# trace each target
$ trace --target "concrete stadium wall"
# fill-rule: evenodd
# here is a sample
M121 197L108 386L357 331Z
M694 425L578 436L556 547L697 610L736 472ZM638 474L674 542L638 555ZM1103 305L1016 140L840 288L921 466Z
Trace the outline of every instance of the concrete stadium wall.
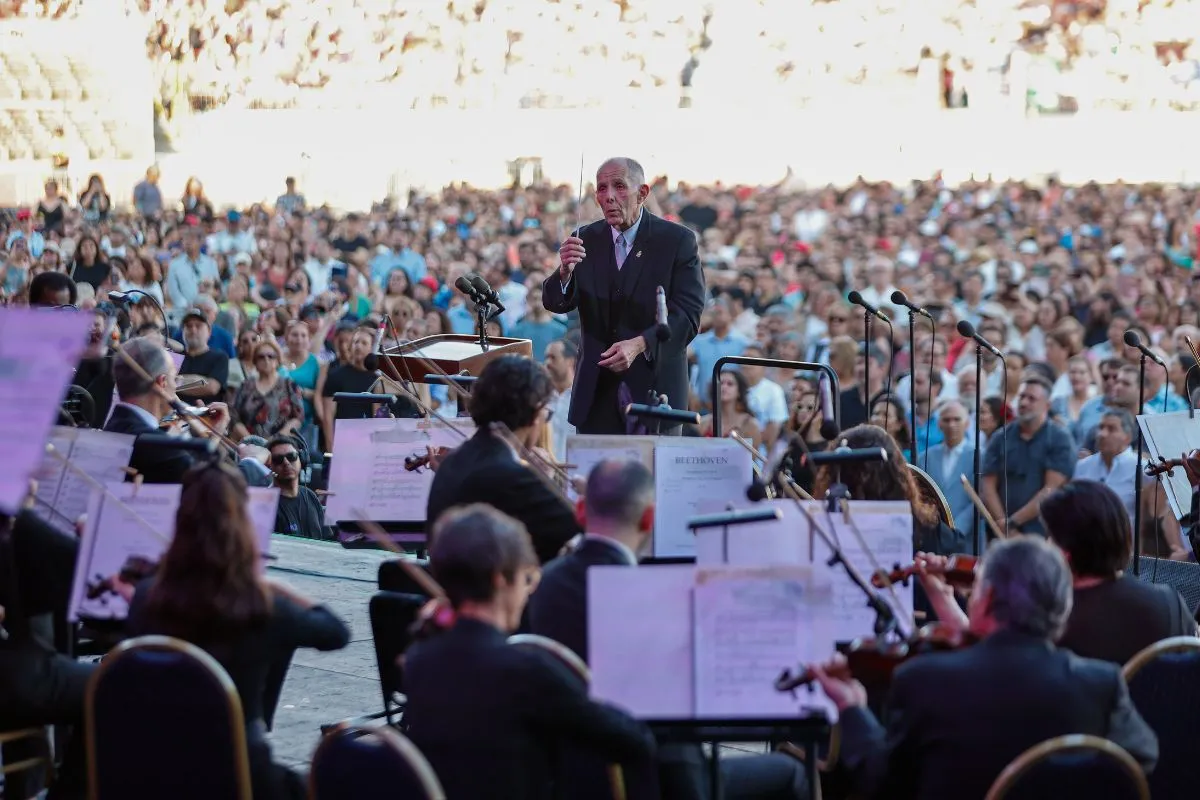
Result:
M1200 175L1193 153L1200 136L1200 116L1178 113L1082 113L1071 116L1025 118L1001 112L968 110L913 114L865 111L724 113L707 110L677 110L623 120L611 114L568 111L455 112L340 112L220 110L196 116L178 153L159 156L165 193L177 197L188 175L200 176L214 202L244 204L278 196L284 175L294 175L311 202L361 209L389 194L403 197L409 187L436 188L455 181L485 187L508 185L510 161L538 156L546 179L577 185L582 154L588 176L605 156L628 153L640 159L650 173L688 182L772 183L784 177L790 165L796 180L811 185L851 182L856 176L899 181L928 177L940 169L951 183L974 177L1038 179L1055 173L1065 181L1196 182ZM0 205L38 197L48 165L0 164ZM115 199L124 200L148 164L89 164L105 175Z

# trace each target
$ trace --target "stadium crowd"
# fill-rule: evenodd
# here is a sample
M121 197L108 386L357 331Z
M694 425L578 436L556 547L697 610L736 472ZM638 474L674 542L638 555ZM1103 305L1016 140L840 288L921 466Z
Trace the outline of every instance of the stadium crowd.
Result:
M1122 339L1132 328L1168 366L1147 369L1146 413L1187 409L1186 372L1194 363L1184 337L1200 340L1200 282L1194 270L1200 229L1200 192L1175 186L972 184L950 189L936 178L903 186L861 184L803 192L782 183L765 187L673 186L660 177L653 184L650 208L696 229L710 297L702 332L692 344L692 395L686 403L707 411L713 365L720 356L745 354L829 363L840 375L843 429L873 418L929 466L929 451L946 439L941 413L958 398L956 444L978 424L986 436L1023 413L1025 379L1036 373L1048 414L1069 434L1068 462L1106 450L1127 454L1137 411L1136 353ZM328 431L324 401L336 390L365 391L340 365L356 359L356 327L374 331L386 313L403 339L475 331L472 307L452 286L459 275L477 271L495 287L507 309L490 332L532 339L536 356L547 361L561 394L569 393L574 356L573 319L553 317L540 306L540 283L557 262L557 243L578 219L599 216L590 200L579 210L571 187L538 186L486 192L457 185L347 215L311 206L290 178L274 203L230 210L207 198L198 179L181 198L163 197L153 168L131 198L109 197L98 175L80 198L61 198L52 183L41 200L18 209L4 222L0 273L7 303L26 302L31 279L45 271L70 277L74 302L115 317L114 292L148 293L166 308L169 337L182 340L192 362L181 370L213 379L192 401L226 399L244 436L301 430L314 448ZM726 418L768 453L793 433L811 434L816 390L806 377L778 370L750 370L723 378L720 395ZM873 325L869 386L863 386L863 313L845 299L855 289L896 323ZM936 330L917 324L915 350L908 351L907 313L890 298L897 288L931 311ZM977 373L974 348L955 329L964 319L1007 354L1007 373L989 353ZM141 301L128 313L137 326L161 329L157 310ZM979 420L971 403L978 382L986 399ZM909 381L916 381L916 430L911 424ZM1107 439L1106 414L1116 408L1118 431ZM1120 462L1131 491L1133 465ZM451 404L444 390L432 400Z
M382 5L354 0L331 4L302 0L239 0L235 2L143 0L134 8L147 19L149 53L169 85L185 87L199 106L219 105L232 100L267 106L363 104L373 97L363 88L384 90L392 106L410 108L598 107L617 99L669 108L685 103L718 105L739 99L746 84L755 86L755 97L794 106L856 87L874 89L879 98L913 89L953 106L967 105L972 97L1008 95L1044 111L1094 107L1144 108L1152 104L1188 108L1196 101L1200 75L1195 46L1177 31L1191 30L1190 4L1168 0L1057 2L939 0L916 4L885 0L836 0L832 2L773 0L646 1L454 0L435 4L397 0Z

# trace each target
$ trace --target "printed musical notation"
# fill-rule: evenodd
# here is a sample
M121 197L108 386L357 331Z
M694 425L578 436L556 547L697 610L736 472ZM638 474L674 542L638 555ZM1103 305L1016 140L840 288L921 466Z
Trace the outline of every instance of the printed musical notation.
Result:
M405 469L405 460L411 456L424 454L429 447L457 447L464 439L456 430L472 436L474 430L469 421L457 419L448 425L438 420L412 419L338 420L326 513L327 523L358 519L355 509L362 509L375 521L424 521L427 500L433 477L432 470L409 471Z
M50 441L59 457L47 453L35 477L37 484L37 501L34 511L49 523L66 533L75 534L75 522L86 512L94 486L67 466L62 459L68 459L73 466L100 483L119 482L124 479L124 468L129 465L135 436L94 430L55 426L51 432Z

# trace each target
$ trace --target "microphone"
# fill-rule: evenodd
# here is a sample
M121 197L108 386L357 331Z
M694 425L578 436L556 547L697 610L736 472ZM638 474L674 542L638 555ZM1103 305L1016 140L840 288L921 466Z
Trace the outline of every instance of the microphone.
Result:
M859 291L853 290L847 296L847 300L853 304L858 305L884 323L890 323L890 319L877 308L864 299Z
M818 383L818 394L823 420L819 428L820 436L826 441L833 441L840 433L840 428L835 419L832 408L831 388L826 378L822 376Z
M117 305L124 305L137 302L128 292L114 290L108 292L108 299Z
M474 289L485 301L500 307L501 304L496 293L484 278L472 272L469 277L470 282Z
M668 316L665 291L661 285L656 287L656 337L658 341L662 342L670 339L670 330L668 324Z
M1135 348L1140 351L1143 356L1153 361L1165 369L1166 365L1162 359L1142 343L1137 332L1133 330L1127 330L1124 335L1124 342L1127 346Z
M828 464L835 465L841 465L853 463L886 462L888 458L887 451L883 448L858 448L852 449L843 447L832 451L814 452L808 453L802 458L802 462L817 467Z
M932 316L928 311L909 300L903 291L897 290L891 294L890 298L893 304L907 308L912 312L925 317L932 322L933 320Z
M465 276L460 276L454 281L454 286L461 292L467 296L473 301L478 303L481 302L477 291L469 279Z
M696 412L661 406L654 406L643 404L629 404L625 410L626 415L643 419L650 419L659 420L676 424L685 424L700 425L700 415Z
M373 343L371 351L364 360L364 366L366 370L373 372L379 369L380 358L379 353L387 325L387 316L384 315L377 330Z
M163 434L145 433L137 436L137 446L144 447L192 451L202 455L215 455L217 451L217 441L209 438L187 438Z
M957 323L957 330L959 334L965 338L973 339L976 343L1000 359L1004 360L1006 355L1002 352L976 331L969 321L962 320Z
M693 517L688 520L688 528L694 531L705 528L722 527L782 519L782 513L778 507L732 510Z

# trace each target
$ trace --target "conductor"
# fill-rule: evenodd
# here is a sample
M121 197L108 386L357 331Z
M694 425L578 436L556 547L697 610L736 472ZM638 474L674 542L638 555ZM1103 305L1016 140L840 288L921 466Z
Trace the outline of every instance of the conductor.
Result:
M631 158L611 158L596 171L595 199L605 217L581 228L576 235L566 238L559 249L560 268L542 283L543 307L556 314L579 310L582 342L568 419L580 433L614 435L634 432L624 413L628 403L646 403L650 391L666 396L673 407L686 409L688 397L687 346L696 335L705 297L705 284L698 257L697 238L691 230L651 214L643 205L650 191L642 166ZM656 296L660 285L665 292L666 320L658 319Z

